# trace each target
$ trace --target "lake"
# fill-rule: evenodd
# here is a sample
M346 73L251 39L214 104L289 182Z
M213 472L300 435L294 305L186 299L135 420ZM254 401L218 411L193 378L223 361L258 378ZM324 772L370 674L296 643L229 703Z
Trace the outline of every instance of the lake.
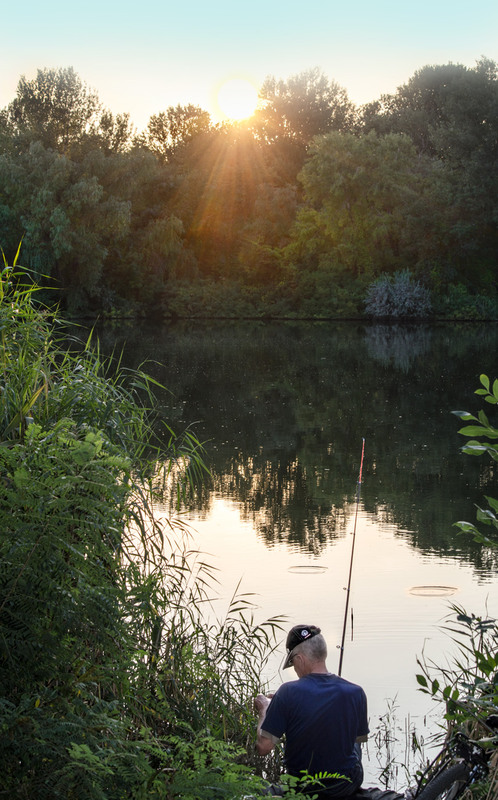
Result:
M213 606L221 616L235 591L253 593L257 621L283 613L289 622L319 624L329 644L328 669L337 672L353 538L355 544L342 676L361 684L368 695L371 731L382 739L388 727L394 740L389 749L399 763L412 763L408 745L412 729L427 740L435 730L440 712L416 689L417 657L441 663L456 649L443 627L452 602L478 615L498 615L498 551L485 550L455 530L457 520L475 521L475 506L487 494L498 497L497 468L487 459L461 455L460 421L450 412L463 409L476 413L482 405L475 393L481 372L497 378L498 326L494 324L387 325L352 322L194 322L157 326L107 326L98 331L104 351L125 346L125 362L132 367L149 361L144 368L170 390L160 396L167 421L177 433L193 422L195 433L204 443L211 479L196 504L184 511L183 517L192 527L193 542L219 570L219 596ZM262 678L272 689L294 676L292 669L281 673L282 645ZM366 762L366 782L377 783L380 767L372 744ZM357 504L357 487L363 439L365 444L360 500ZM173 514L167 499L159 513ZM402 768L397 783L405 783Z

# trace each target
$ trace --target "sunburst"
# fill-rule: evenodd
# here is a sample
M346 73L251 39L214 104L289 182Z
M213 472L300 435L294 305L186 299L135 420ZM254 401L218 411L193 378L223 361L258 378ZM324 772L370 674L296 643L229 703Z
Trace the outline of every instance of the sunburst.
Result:
M217 94L217 103L222 114L227 119L236 121L248 118L254 113L258 100L258 91L255 85L251 81L244 79L230 79L222 84Z

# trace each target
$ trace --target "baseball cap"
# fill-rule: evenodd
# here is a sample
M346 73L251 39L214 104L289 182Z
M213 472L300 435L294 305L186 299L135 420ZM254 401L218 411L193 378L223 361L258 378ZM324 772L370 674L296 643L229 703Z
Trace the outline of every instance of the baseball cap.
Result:
M292 652L296 646L320 633L322 631L319 627L312 625L297 625L292 628L288 634L286 642L287 655L282 668L285 669L291 666L292 662Z

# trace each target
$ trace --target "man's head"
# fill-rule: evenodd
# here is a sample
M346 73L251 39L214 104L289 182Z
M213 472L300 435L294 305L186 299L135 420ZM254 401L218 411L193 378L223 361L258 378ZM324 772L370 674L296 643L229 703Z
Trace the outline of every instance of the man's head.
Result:
M295 625L289 632L286 642L287 656L283 665L283 670L292 666L295 656L300 654L304 657L311 663L320 663L324 662L327 656L327 649L325 640L321 633L320 628L313 625Z

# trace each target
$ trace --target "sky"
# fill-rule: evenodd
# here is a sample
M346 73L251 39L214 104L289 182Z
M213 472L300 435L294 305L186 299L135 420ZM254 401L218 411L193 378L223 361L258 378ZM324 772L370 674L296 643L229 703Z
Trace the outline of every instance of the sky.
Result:
M135 127L143 131L150 117L174 105L193 103L210 112L215 122L219 113L215 103L218 89L227 80L244 78L259 86L269 74L283 80L316 67L346 90L357 106L394 91L424 65L454 62L471 67L483 56L498 61L498 0L403 0L373 0L313 0L307 3L290 0L253 0L243 3L236 0L160 0L84 0L44 0L5 3L1 16L2 38L0 50L0 108L4 108L15 96L19 77L34 78L38 69L73 67L83 82L96 91L103 104L115 114L128 112Z

